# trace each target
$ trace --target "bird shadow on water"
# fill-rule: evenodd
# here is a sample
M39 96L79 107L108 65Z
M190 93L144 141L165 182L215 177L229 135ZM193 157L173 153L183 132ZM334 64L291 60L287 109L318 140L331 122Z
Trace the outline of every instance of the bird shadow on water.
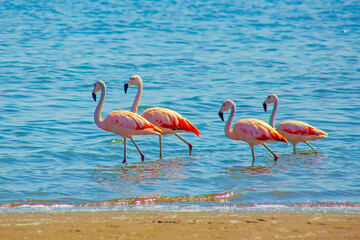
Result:
M136 163L132 165L116 166L100 166L93 171L92 177L95 178L98 183L114 190L124 192L131 191L134 187L149 183L154 184L164 182L174 181L185 178L184 172L187 167L187 165L190 161L185 159L189 158L185 156L183 157L179 157L168 159L161 159L154 161L147 161Z
M296 154L292 153L283 154L282 157L282 162L284 162L288 165L290 166L295 165L299 165L308 164L311 166L321 165L326 158L327 158L327 154L323 152L315 151L297 151L297 153Z
M249 166L239 166L229 167L225 169L225 173L231 175L236 174L240 174L259 175L270 174L272 173L272 169L276 166L276 162L275 161L273 165L263 166L257 166L253 165Z
M326 153L315 151L299 151L295 154L291 153L287 153L279 155L279 159L277 161L273 161L272 164L264 165L256 165L256 160L255 163L249 166L237 166L229 167L225 168L225 173L231 175L235 174L260 175L268 175L273 173L273 171L286 169L288 167L301 165L307 167L313 167L318 166L323 164L323 160L326 159L327 155Z

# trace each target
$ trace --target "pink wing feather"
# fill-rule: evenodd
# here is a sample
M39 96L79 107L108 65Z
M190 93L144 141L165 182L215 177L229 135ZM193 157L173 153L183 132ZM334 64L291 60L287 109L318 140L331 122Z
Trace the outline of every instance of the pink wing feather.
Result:
M125 111L119 110L121 111L114 111L108 114L104 121L105 130L109 129L110 127L113 128L120 127L135 131L138 130L143 130L150 129L160 133L164 132L159 128L148 121L139 115L131 112Z
M279 133L268 124L260 120L254 119L243 119L235 123L233 130L235 135L237 133L235 132L242 133L240 134L248 137L246 138L251 138L262 141L283 141L287 143L288 143L287 139Z
M188 120L176 112L169 109L168 109L157 107L153 108L150 108L143 112L142 116L153 124L161 128L174 130L175 131L180 131L191 132L195 134L199 137L200 137L200 133L198 129Z
M282 131L293 135L301 135L305 137L306 136L319 138L323 138L327 136L327 133L321 130L306 123L298 121L285 121L281 123L280 123L278 127L277 128L278 131Z

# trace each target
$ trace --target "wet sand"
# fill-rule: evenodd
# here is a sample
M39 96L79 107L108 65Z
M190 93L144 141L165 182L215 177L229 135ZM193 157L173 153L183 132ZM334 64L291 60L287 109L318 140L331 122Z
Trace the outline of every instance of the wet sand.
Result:
M12 213L0 214L0 239L4 240L29 239L57 239L61 240L68 239L183 239L360 239L360 214L332 213L212 213L156 212L70 212L68 213Z

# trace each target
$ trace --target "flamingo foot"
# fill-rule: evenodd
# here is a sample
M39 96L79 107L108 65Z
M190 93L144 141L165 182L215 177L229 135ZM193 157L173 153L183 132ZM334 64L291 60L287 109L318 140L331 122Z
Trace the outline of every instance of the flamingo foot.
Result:
M278 160L278 156L270 149L264 144L262 144L274 157L274 161L277 161ZM254 153L253 155L253 162L254 160Z
M144 161L145 157L142 153L141 155L141 157L142 163Z
M190 155L192 155L192 145L182 138L177 134L175 132L175 136L176 136L180 139L185 143L188 145L190 151Z
M124 158L122 163L125 164L126 162L126 158Z

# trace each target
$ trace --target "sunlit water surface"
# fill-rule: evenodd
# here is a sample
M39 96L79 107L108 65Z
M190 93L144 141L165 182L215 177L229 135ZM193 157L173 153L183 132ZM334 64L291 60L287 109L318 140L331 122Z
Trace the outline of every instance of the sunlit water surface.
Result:
M359 136L360 132L360 43L360 15L357 1L197 1L105 1L13 1L0 3L0 74L1 80L0 109L0 212L12 211L103 210L250 211L274 209L281 211L308 209L359 212L360 186ZM122 85L134 74L140 75L145 83L139 111L156 106L173 109L189 119L201 132L201 139L187 132L180 135L193 144L193 155L189 155L187 146L173 135L163 137L163 159L159 159L158 136L139 136L133 137L146 156L145 162L140 162L140 155L128 140L128 163L123 166L123 141L121 137L101 130L93 123L93 115L96 105L91 96L94 82L101 79L107 83L107 93L102 116L114 110L129 110L136 93L136 87L130 87L126 96ZM298 144L298 154L292 154L292 147L280 142L267 145L280 156L275 163L272 157L263 146L255 146L256 161L253 166L249 144L230 140L224 134L224 125L217 113L224 99L233 99L237 105L236 119L255 118L268 121L270 113L264 113L262 103L271 92L277 94L280 100L276 123L290 119L304 121L327 132L328 138L313 142L314 151L304 144Z

